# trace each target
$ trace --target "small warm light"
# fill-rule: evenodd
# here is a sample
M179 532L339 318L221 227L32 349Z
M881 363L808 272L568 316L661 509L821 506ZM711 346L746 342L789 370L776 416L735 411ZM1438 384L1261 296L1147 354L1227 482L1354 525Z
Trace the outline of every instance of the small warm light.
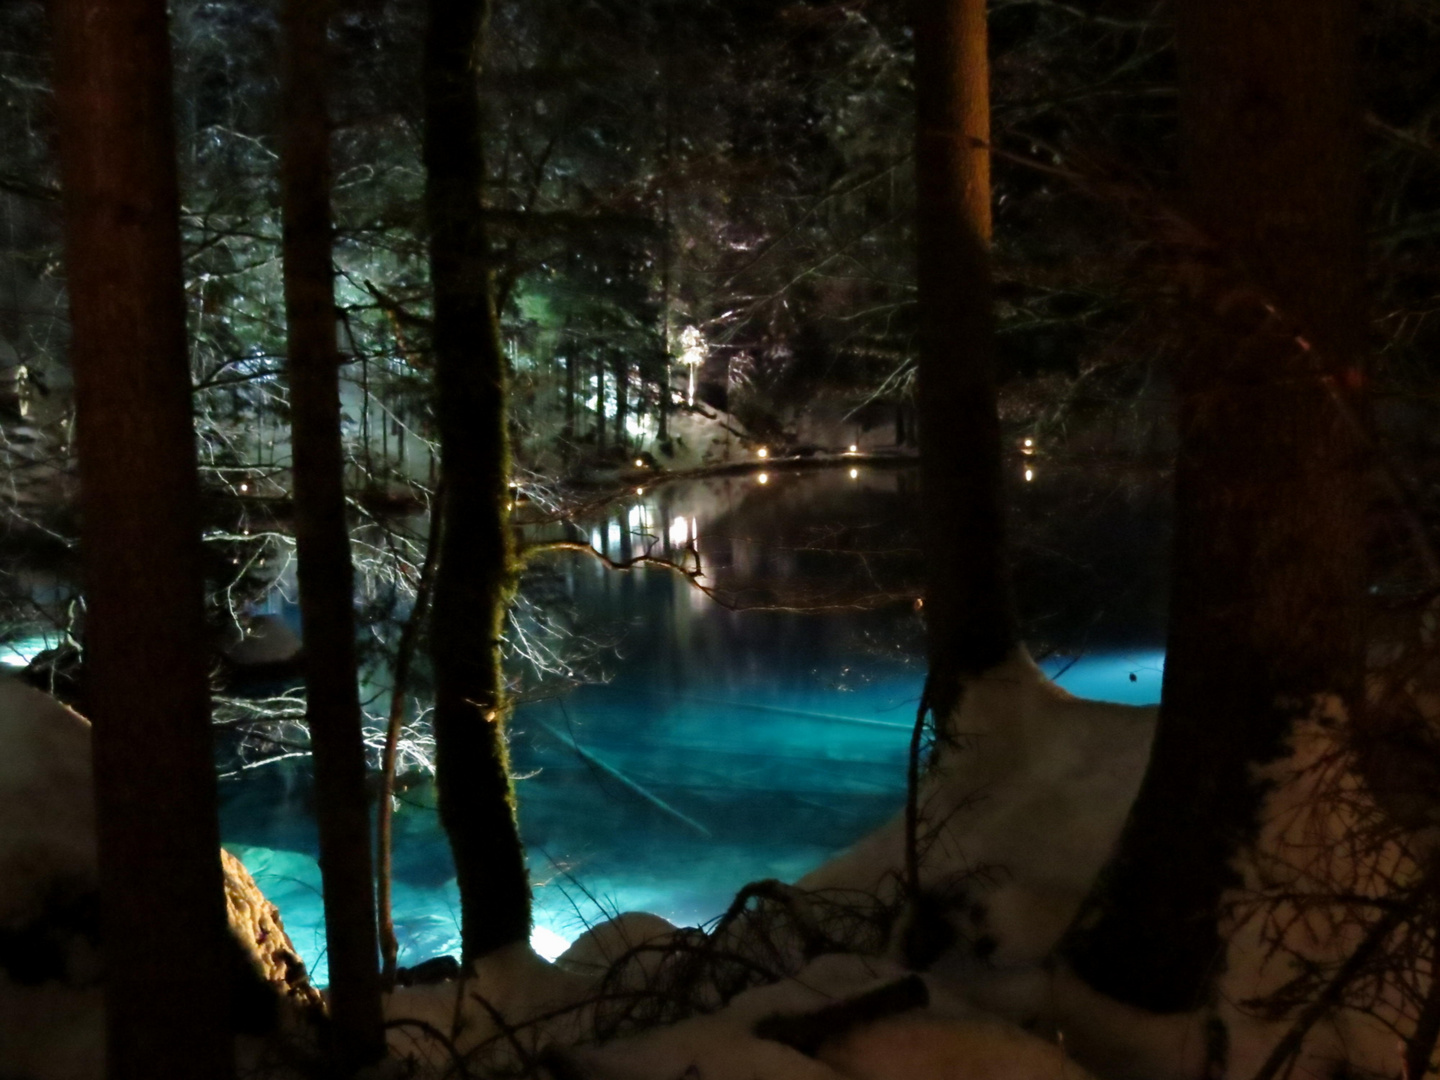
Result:
M849 470L849 475L851 479L857 479L859 474L857 468L853 468Z
M638 487L634 490L636 495L644 495L644 487Z
M247 493L249 489L249 485L246 483L241 483L239 486L239 490L242 494Z
M506 506L507 511L512 511L514 507L514 502L507 502L507 508Z
M644 463L643 459L636 458L634 463L636 468L640 468L644 467Z
M758 457L763 459L768 457L768 449L764 447L760 447L757 452Z
M757 479L760 484L764 484L768 483L769 478L767 473L762 472L758 475Z
M848 449L848 453L854 453L858 452L858 444L851 444Z
M1027 448L1033 447L1034 443L1033 438L1025 438L1023 441L1023 445Z
M1024 472L1024 477L1025 481L1029 482L1033 481L1034 475L1034 470L1027 468Z

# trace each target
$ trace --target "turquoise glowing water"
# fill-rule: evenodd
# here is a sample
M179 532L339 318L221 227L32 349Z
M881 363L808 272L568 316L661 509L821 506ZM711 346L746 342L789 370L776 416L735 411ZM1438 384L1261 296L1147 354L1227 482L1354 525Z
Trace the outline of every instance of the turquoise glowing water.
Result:
M773 610L728 611L666 569L613 572L582 556L555 563L548 589L577 613L576 627L613 643L607 681L520 707L512 723L512 757L535 894L537 950L553 955L594 921L621 910L647 910L684 925L717 917L738 887L756 878L797 878L897 812L903 796L905 756L923 671L912 652L919 633L901 554L865 540L866 533L808 532L836 500L859 500L881 514L905 495L903 474L804 476L736 479L669 489L618 504L587 527L594 542L614 558L633 556L653 537L654 553L679 558L695 533L709 583L733 599L790 607L796 593L839 609L820 616ZM227 787L221 830L273 901L319 983L325 981L323 925L308 784L302 771L274 768ZM408 791L396 819L395 916L403 966L458 947L457 895L449 855L424 788ZM1044 664L1068 690L1084 696L1131 703L1158 701L1162 656L1151 648L1110 648ZM844 609L845 600L873 602L878 586L896 593L893 601L865 610Z

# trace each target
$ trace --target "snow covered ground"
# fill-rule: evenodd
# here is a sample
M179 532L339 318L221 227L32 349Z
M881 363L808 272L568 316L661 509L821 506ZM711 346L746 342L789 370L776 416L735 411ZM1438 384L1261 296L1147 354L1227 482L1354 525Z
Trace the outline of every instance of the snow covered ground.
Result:
M923 977L907 974L875 914L894 908L904 835L892 821L789 887L771 884L709 934L632 913L591 929L553 964L521 945L478 963L463 981L397 990L388 1001L392 1049L427 1077L457 1076L501 1062L589 1080L839 1080L949 1080L970 1076L1011 1080L1095 1076L1111 1080L1199 1080L1207 1074L1245 1080L1255 1075L1302 1009L1267 1018L1245 1003L1306 969L1335 962L1356 948L1358 931L1342 909L1415 881L1415 865L1398 845L1351 849L1348 839L1376 812L1337 751L1344 718L1320 715L1297 732L1293 758L1277 766L1262 849L1242 864L1247 889L1233 899L1228 968L1215 1004L1191 1014L1158 1018L1106 1001L1076 981L1047 956L1110 849L1143 772L1154 708L1079 700L1020 656L969 690L958 726L968 737L941 757L922 786L925 883L950 896L957 941ZM0 929L28 927L57 879L90 873L83 790L88 764L83 722L32 691L0 685L0 732L8 749L0 770ZM37 985L0 972L0 1076L98 1077L94 972L77 953L74 967ZM1400 1076L1400 1041L1429 982L1424 964L1413 964L1402 988L1379 983L1367 1010L1341 1009L1317 1018L1298 1048L1293 1076ZM1224 1026L1229 1050L1224 1071L1206 1073L1215 1026ZM1332 898L1338 884L1352 891L1343 903Z

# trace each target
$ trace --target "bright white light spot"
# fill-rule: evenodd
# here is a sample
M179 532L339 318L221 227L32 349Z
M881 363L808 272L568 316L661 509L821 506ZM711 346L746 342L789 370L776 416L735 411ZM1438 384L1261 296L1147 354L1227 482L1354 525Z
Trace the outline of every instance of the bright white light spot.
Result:
M644 467L644 463L643 459L637 458L634 463L635 467L640 468Z
M859 474L857 468L853 468L849 470L849 475L851 479L857 479Z
M239 491L242 493L247 493L249 489L249 485L246 483L241 483L239 486Z
M675 546L683 546L689 538L688 521L683 517L676 517L672 522L669 531L671 543Z
M758 475L757 479L760 484L764 484L768 483L769 478L767 473L762 472Z
M757 450L757 456L763 459L768 457L768 448L762 447Z
M634 490L636 495L644 495L644 487L638 487Z
M1029 482L1033 481L1034 475L1034 470L1027 468L1024 472L1024 477L1025 481Z
M692 542L698 543L698 528L697 519L692 516L690 520L690 538Z
M1027 448L1031 448L1034 444L1034 440L1031 438L1025 438L1023 441L1023 445Z
M536 926L532 931L530 939L530 945L533 951L548 961L553 961L567 950L570 946L570 942L558 933L544 926Z
M590 538L590 542L593 549L597 551L603 551L604 541L602 535L598 529L592 531Z
M611 521L607 528L607 539L610 549L618 549L620 542L622 531L622 524L618 521Z
M858 444L851 444L848 449L848 453L854 453L858 452Z

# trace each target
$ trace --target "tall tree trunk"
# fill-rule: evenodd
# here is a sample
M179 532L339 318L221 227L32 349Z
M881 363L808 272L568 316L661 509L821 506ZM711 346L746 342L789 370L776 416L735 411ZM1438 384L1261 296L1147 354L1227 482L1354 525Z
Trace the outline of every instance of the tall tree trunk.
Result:
M1188 0L1178 5L1183 137L1194 220L1209 243L1190 349L1180 360L1176 377L1180 433L1171 614L1160 723L1147 775L1114 859L1064 948L1079 975L1110 996L1156 1011L1185 1010L1208 995L1224 954L1216 920L1221 892L1237 880L1230 860L1255 838L1263 792L1253 770L1281 754L1294 720L1308 712L1316 695L1331 692L1353 702L1358 683L1364 537L1361 455L1351 422L1359 415L1364 326L1358 196L1360 177L1354 78L1355 9L1352 0Z
M81 540L86 590L85 709L93 721L94 773L105 958L107 1076L114 1080L232 1076L233 1048L227 1029L226 973L229 969L208 695L197 478L182 280L168 26L164 0L57 0L52 4L59 159L63 186L82 509Z
M946 724L959 698L964 679L1001 662L1019 641L1005 558L1005 536L1000 432L996 404L995 346L989 249L991 235L987 34L984 0L917 0L915 10L917 126L916 157L919 311L918 410L924 541L929 578L924 605L929 641L929 703L940 725Z
M529 888L516 821L503 730L507 710L500 650L503 622L513 586L513 542L507 522L509 455L505 399L506 367L491 293L489 247L483 226L480 196L484 178L477 83L478 61L490 5L484 0L430 0L425 55L425 118L424 153L434 307L433 329L443 482L441 554L432 603L431 644L436 680L434 723L439 812L454 854L461 900L462 948L467 962L504 945L527 940L531 926Z
M353 579L345 501L332 263L329 136L325 92L328 71L326 22L330 4L324 0L285 0L280 165L284 224L284 286L287 320L296 536L307 693L307 716L313 752L335 1052L347 1069L379 1060L385 1048L378 969L374 885L365 782L365 763L356 670Z
M606 368L603 353L597 352L595 359L596 383L596 408L595 439L597 455L603 455L606 445L606 425L607 421L606 406Z
M577 380L577 362L573 349L565 356L565 379L564 426L562 432L563 454L568 463L575 436Z
M624 453L627 448L627 439L626 424L628 405L628 361L623 353L617 353L612 361L616 387L615 430L615 444L617 451Z

